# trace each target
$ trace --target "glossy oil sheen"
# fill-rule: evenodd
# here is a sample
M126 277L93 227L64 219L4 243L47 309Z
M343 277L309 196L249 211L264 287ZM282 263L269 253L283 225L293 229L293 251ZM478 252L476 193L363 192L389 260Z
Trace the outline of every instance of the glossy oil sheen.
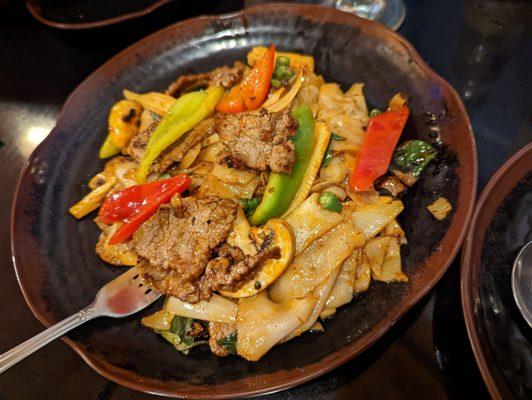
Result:
M325 332L317 335L307 334L275 348L255 364L236 357L222 359L214 356L205 348L196 350L188 357L180 354L150 331L140 327L140 315L119 321L99 320L70 336L71 342L99 372L120 383L136 389L181 396L222 397L262 393L295 385L327 371L359 353L372 344L440 278L459 247L471 212L476 186L476 152L468 119L456 93L424 64L403 39L379 25L337 11L306 6L257 7L233 16L201 18L175 25L147 38L123 52L94 73L69 98L53 132L32 156L20 182L13 214L13 246L17 272L25 295L35 314L45 323L56 321L87 304L98 288L124 270L104 264L93 251L99 232L90 217L77 222L67 212L67 208L87 192L86 181L103 166L96 155L105 135L108 110L126 88L136 91L163 90L179 74L205 71L243 59L251 47L274 42L278 48L313 54L319 72L329 81L340 82L345 90L353 82L366 82L365 92L369 105L382 108L396 91L410 94L412 115L407 125L405 138L421 138L437 144L441 151L438 162L431 166L421 181L405 198L406 209L401 219L410 243L403 248L403 265L411 281L407 284L372 284L368 292L338 312L335 318L325 322ZM443 222L434 221L425 207L443 194L453 205L453 213ZM155 311L156 305L143 314Z

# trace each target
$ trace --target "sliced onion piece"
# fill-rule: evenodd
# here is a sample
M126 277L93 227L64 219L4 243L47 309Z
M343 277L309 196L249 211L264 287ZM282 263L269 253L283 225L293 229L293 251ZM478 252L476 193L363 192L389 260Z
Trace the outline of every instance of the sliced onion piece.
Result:
M214 294L210 301L201 301L195 304L185 303L175 297L168 297L165 307L165 310L179 316L202 320L209 321L230 323L235 321L238 309L237 304L221 296Z

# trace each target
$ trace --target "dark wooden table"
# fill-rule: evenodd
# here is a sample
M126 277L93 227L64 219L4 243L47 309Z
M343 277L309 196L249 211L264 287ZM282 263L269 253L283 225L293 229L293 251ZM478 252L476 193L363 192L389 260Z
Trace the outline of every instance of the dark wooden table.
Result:
M0 0L0 166L1 180L0 201L0 314L1 318L0 353L44 329L30 313L20 292L12 266L9 243L9 213L18 175L30 153L51 129L65 99L78 83L112 55L144 36L178 20L200 14L225 12L242 8L242 2L197 0L193 2L175 2L144 18L109 28L83 32L61 31L43 26L31 18L21 1ZM506 158L532 139L531 120L532 41L530 31L530 1L508 1L406 0L407 17L399 32L413 44L433 69L449 81L463 97L475 132L479 155L480 189ZM330 373L301 387L266 397L270 399L433 398L482 398L487 396L469 345L460 307L459 264L457 259L437 287L376 345L359 357ZM63 341L56 341L0 376L0 399L146 399L150 396L120 387L95 373Z

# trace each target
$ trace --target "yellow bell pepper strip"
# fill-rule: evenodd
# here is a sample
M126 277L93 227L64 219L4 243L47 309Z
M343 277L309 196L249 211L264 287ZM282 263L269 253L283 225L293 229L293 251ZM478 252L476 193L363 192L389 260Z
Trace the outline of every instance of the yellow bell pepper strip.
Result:
M108 132L114 145L122 149L127 146L131 138L137 133L140 122L140 115L142 111L142 107L138 102L130 100L121 100L113 105L109 114L108 123Z
M132 137L138 132L139 120L142 108L138 102L129 100L121 100L113 105L109 114L108 121L108 134L105 141L101 147L99 153L99 157L103 159L111 157L119 153L121 148L126 147Z
M290 174L285 174L271 173L261 202L249 220L252 225L261 225L265 223L270 219L281 215L287 210L299 189L305 175L313 149L314 143L314 127L315 123L313 115L309 106L305 104L296 109L292 114L297 121L299 126L293 141L295 147L296 161Z
M274 70L275 46L271 45L267 52L258 60L252 69L243 79L240 84L232 88L230 92L221 100L217 107L217 110L224 113L236 113L255 110L259 108L264 102L268 95L271 83L271 78Z
M99 151L99 157L100 159L104 159L109 158L120 153L120 148L114 145L112 141L111 136L108 134L104 142Z
M145 182L151 165L160 154L183 135L212 113L223 94L223 88L219 87L212 87L203 92L198 91L185 94L178 99L176 101L167 114L161 121L150 138L147 145L145 153L139 165L136 178L139 183Z

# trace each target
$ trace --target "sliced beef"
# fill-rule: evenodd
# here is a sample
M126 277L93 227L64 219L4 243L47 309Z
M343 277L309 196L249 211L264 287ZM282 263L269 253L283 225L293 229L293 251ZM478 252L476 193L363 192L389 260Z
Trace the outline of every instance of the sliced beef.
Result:
M191 132L186 135L184 139L171 146L168 150L163 153L156 162L158 170L158 172L165 172L172 164L180 162L189 151L195 146L211 135L215 133L214 126L214 118L208 118L199 123Z
M210 79L211 73L201 73L199 74L182 75L170 85L167 91L169 95L176 97L183 93L189 92L200 88L204 88L208 86Z
M148 261L141 264L141 273L145 281L153 287L167 294L173 295L186 302L195 303L202 299L210 299L210 294L200 297L199 280L210 258L212 250L225 240L234 223L238 206L234 201L211 196L199 199L192 197L182 199L180 211L169 205L161 206L158 211L135 232L133 240L137 253Z
M231 68L226 66L221 67L213 70L210 75L210 86L220 86L226 89L228 89L240 82L244 74L246 67L242 62L236 61Z
M260 251L255 255L245 255L241 249L224 243L217 248L218 257L210 260L200 281L200 289L203 295L208 296L214 291L221 290L233 291L237 289L245 282L249 281L253 276L256 271L256 267L262 262L268 259L280 257L280 249L277 247L268 247Z
M178 97L181 94L209 86L220 86L227 89L238 83L242 79L246 66L240 62L235 62L232 68L224 66L207 73L194 74L181 76L171 84L167 91L170 95Z
M260 171L270 170L277 173L290 173L295 160L295 152L293 143L289 139L295 134L296 124L288 109L275 113L268 113L264 110L258 113L220 114L215 115L215 129L223 143L228 147L229 155L225 161L237 168L245 166Z
M232 323L213 322L209 322L208 327L209 334L210 336L209 341L209 345L212 353L218 356L222 357L226 356L230 354L226 347L225 347L217 342L222 339L236 332L236 324Z
M201 122L188 133L183 138L179 140L162 153L152 165L149 171L157 173L164 173L172 164L180 162L187 153L192 148L209 136L215 133L214 126L214 118L207 118ZM138 162L143 158L147 144L158 123L153 123L150 127L137 133L131 140L129 144L123 151L123 153L130 156Z
M155 130L159 122L154 122L147 128L138 132L135 136L132 137L127 147L125 147L122 151L123 154L128 155L138 162L143 158L146 147L149 139Z

